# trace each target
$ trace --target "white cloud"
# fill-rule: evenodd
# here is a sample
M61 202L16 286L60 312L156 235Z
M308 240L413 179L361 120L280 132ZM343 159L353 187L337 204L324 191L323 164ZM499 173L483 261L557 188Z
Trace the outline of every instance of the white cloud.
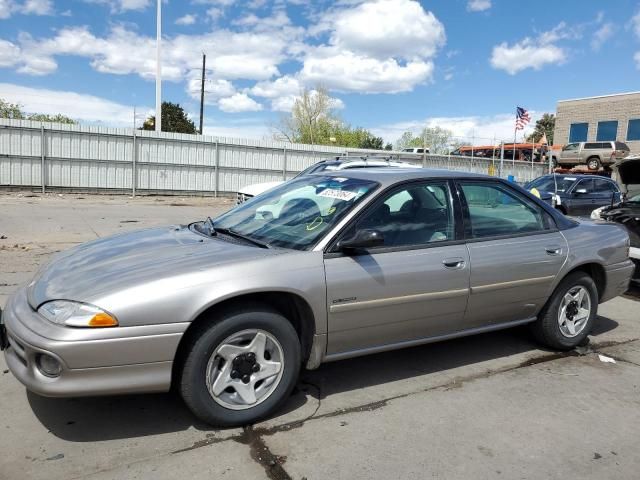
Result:
M381 136L387 141L394 142L406 131L410 131L417 135L424 127L440 127L450 130L457 140L480 145L492 145L495 139L496 143L501 141L513 142L515 113L501 114L490 116L444 117L432 117L422 120L415 120L386 125L370 129L375 134ZM530 111L532 119L525 132L529 131L541 115L536 112ZM524 133L519 132L519 139Z
M53 4L52 0L26 0L23 5L22 9L22 13L26 15L30 14L39 15L50 15L54 12Z
M0 40L0 67L12 67L20 62L20 48L11 42L3 40Z
M109 6L112 13L122 13L127 11L136 10L144 10L151 4L151 0L83 0L88 3L92 3L101 4Z
M604 43L614 34L614 27L613 23L609 22L603 24L593 35L591 43L592 50L599 50Z
M230 97L236 93L236 89L230 81L224 79L206 78L205 76L205 103L210 104L217 104L218 100L224 97ZM187 92L191 98L200 101L201 81L201 71L194 70L189 76L187 87Z
M192 14L187 14L183 16L176 19L175 24L180 25L191 25L195 23L196 21L196 16Z
M52 15L54 12L53 0L25 0L21 3L14 0L0 0L0 19L8 19L15 13L26 15Z
M362 93L394 93L410 91L417 85L428 81L432 76L434 66L431 61L416 60L403 64L392 58L380 60L365 56L361 56L349 51L338 52L332 49L324 49L320 48L309 54L305 60L300 76L305 82L322 84L331 89L342 91L354 91Z
M542 33L535 39L528 37L511 45L505 42L493 47L490 62L493 68L503 70L512 75L529 68L539 70L549 64L563 64L567 58L567 53L565 49L554 44L560 40L580 38L580 29L569 28L563 21L551 30Z
M207 53L210 67L219 78L234 79L264 80L279 75L278 64L286 59L289 42L298 34L297 30L282 29L275 32L235 32L221 29L202 35L179 35L163 40L163 79L173 81L182 81L189 70L200 64L201 52ZM137 74L144 78L152 79L155 75L155 38L138 34L122 25L115 25L106 37L97 37L85 27L69 27L58 31L52 38L34 39L28 35L21 35L19 42L22 60L17 67L26 73L37 74L48 74L56 68L55 57L62 55L88 57L92 67L99 72L115 74ZM33 67L42 64L43 68Z
M240 139L271 139L272 135L268 126L263 122L256 122L233 125L228 120L223 123L213 123L205 124L203 128L204 134L208 135Z
M263 106L251 98L245 93L237 93L232 96L220 99L218 103L218 106L222 111L232 113L254 111L261 111Z
M224 12L222 8L216 7L212 7L208 9L206 13L208 18L213 22L217 21L217 20L223 16L224 16Z
M467 8L469 11L476 12L484 11L489 9L493 6L491 0L469 0L467 4Z
M94 123L98 122L108 125L121 125L130 126L133 120L133 107L117 103L100 97L72 92L26 87L5 83L0 83L0 96L10 102L20 104L26 112L35 113L55 114L60 113L75 119Z
M375 0L332 10L323 17L320 22L309 29L312 34L318 35L328 32L329 44L305 48L303 64L299 77L304 83L320 83L335 90L368 93L393 93L411 90L417 85L431 80L434 67L432 59L446 41L444 27L432 13L424 10L420 3L412 0Z

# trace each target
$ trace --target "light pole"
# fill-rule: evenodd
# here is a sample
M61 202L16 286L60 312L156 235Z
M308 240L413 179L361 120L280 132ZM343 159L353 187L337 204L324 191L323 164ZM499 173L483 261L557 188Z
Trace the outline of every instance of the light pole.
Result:
M161 76L162 72L161 63L161 4L162 0L157 0L157 17L156 62L156 105L155 128L156 132L162 132L161 123L161 82L162 84Z

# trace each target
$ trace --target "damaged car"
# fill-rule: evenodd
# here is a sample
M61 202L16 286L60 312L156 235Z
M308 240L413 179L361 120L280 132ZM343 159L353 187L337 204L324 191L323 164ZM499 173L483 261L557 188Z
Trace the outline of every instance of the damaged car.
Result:
M533 334L544 346L567 351L584 342L597 321L598 305L626 291L635 266L629 259L629 234L618 224L603 222L577 222L510 181L494 177L434 169L364 168L305 175L283 184L219 216L186 224L151 228L100 239L63 251L10 297L0 318L0 339L9 371L30 390L43 396L68 397L178 391L189 408L201 420L217 426L248 425L273 414L283 405L296 385L301 368L317 369L322 363L529 324Z
M640 156L633 156L621 161L616 165L616 169L619 183L623 185L625 190L624 200L609 206L604 206L593 211L591 215L591 219L601 219L621 224L627 229L630 239L630 252L629 256L636 266L635 273L633 279L635 283L640 284Z

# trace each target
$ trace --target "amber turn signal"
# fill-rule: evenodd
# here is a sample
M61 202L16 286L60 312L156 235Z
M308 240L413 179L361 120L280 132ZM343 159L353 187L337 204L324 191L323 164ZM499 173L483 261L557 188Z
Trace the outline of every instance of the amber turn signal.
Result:
M95 315L89 320L88 325L90 327L114 327L119 325L116 319L107 314L102 312Z

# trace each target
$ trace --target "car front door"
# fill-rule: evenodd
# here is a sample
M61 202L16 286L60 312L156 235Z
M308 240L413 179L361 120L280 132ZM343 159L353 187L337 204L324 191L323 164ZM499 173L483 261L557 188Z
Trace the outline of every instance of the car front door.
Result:
M557 229L553 218L532 200L505 183L493 181L460 181L458 186L465 215L465 233L471 266L470 275L470 294L464 323L467 328L488 326L496 324L529 320L535 316L548 298L553 281L567 257L567 242Z
M569 215L584 215L589 214L596 207L593 207L598 196L595 191L594 183L594 179L590 178L583 179L576 183L568 194L566 203L567 213Z
M379 349L459 330L463 321L469 289L469 257L463 238L460 208L456 208L449 181L428 181L401 185L385 193L347 227L334 244L338 245L340 240L351 238L359 231L374 230L384 237L384 243L378 247L355 251L345 251L336 246L329 248L325 256L328 310L328 356L348 356L359 350Z
M560 156L561 161L559 163L563 165L565 164L570 165L579 163L580 158L579 156L580 152L579 148L580 144L578 143L572 143L565 145L562 150Z

